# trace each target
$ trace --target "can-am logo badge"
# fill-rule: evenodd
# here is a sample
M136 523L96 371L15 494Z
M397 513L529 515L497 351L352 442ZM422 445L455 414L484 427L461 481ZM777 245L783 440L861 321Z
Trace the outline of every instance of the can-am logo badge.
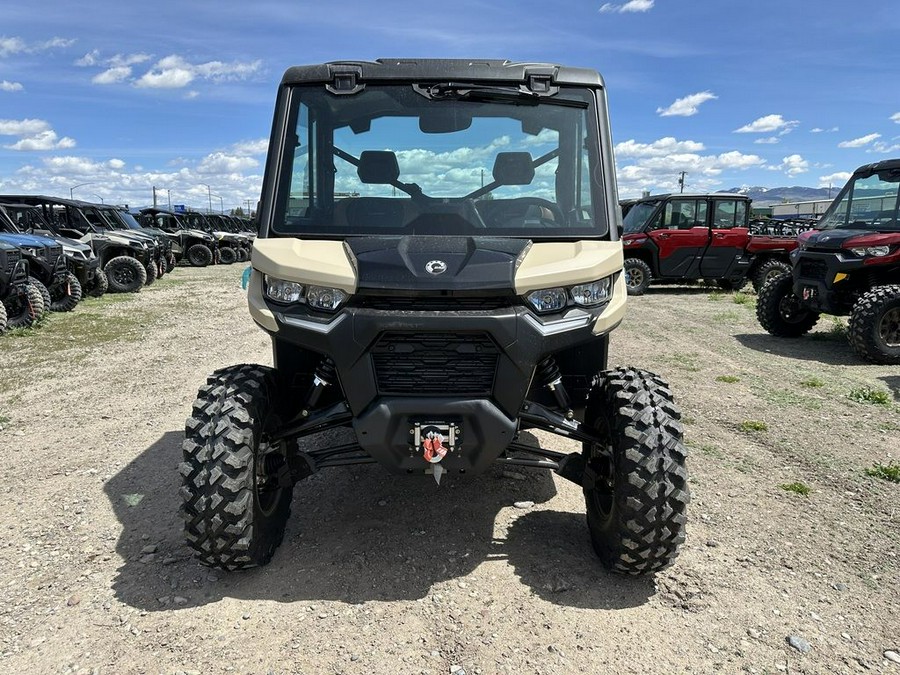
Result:
M426 263L425 268L426 272L433 275L438 275L444 273L447 269L447 265L444 261L440 260L432 260Z

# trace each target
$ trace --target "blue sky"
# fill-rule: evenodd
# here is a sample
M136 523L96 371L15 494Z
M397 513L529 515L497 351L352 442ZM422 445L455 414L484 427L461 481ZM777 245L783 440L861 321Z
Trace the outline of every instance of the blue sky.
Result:
M148 204L155 184L160 202L229 209L257 200L276 87L286 66L332 60L413 57L504 58L591 67L601 71L608 85L621 197L675 189L679 171L687 171L686 186L693 191L751 185L840 185L857 165L900 155L900 64L896 43L900 22L896 0L842 1L623 0L619 2L461 0L443 3L399 0L323 2L172 2L49 2L38 0L4 5L0 27L0 191L53 194L134 205Z

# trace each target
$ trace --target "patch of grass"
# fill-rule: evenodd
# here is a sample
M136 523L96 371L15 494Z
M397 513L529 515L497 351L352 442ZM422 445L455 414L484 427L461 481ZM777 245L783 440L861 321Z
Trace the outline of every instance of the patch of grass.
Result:
M886 391L873 389L869 387L862 387L851 390L847 397L858 403L867 403L879 405L889 405L891 400L890 394Z
M809 337L815 340L842 341L847 338L847 326L842 317L826 315L830 321L830 325L826 331L818 331L810 333Z
M812 377L807 379L800 382L801 386L809 388L817 388L825 386L825 382L820 379L816 377Z
M707 297L709 301L721 301L725 294L721 292L717 291L710 292Z
M784 407L801 407L810 410L816 410L821 409L822 405L820 401L811 399L787 389L765 389L758 393L762 398L771 403Z
M741 432L763 432L768 430L768 425L764 422L756 420L745 420L740 423L739 428Z
M786 491L803 496L808 496L811 492L811 488L802 482L798 481L793 482L780 485L780 488Z
M675 353L664 360L687 372L699 372L701 369L699 363L699 353Z
M718 459L725 459L724 453L715 446L710 444L703 444L697 448L702 454Z
M740 381L739 377L732 375L721 375L715 378L717 382L731 383L735 383Z
M750 305L755 304L755 298L752 296L742 292L735 292L732 298L733 303L740 305Z
M4 415L0 415L0 427L4 427L8 425L10 421L10 418Z
M694 417L688 416L683 416L681 421L685 424L694 424L696 423L696 419Z
M877 463L872 467L865 469L866 475L879 478L885 480L896 483L900 483L900 463L891 462L886 465L879 464Z
M727 311L712 315L711 319L718 323L733 323L740 320L742 318L741 314L736 311Z

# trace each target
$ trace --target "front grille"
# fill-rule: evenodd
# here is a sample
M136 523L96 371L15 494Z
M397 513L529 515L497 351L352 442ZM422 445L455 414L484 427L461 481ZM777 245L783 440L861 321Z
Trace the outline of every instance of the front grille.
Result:
M20 251L16 250L5 250L6 261L5 270L7 273L11 273L20 259L21 259L21 255Z
M383 333L374 346L372 353L378 391L382 395L445 396L489 396L492 391L500 351L487 333L444 333L391 331Z
M804 279L819 280L824 280L827 275L827 265L824 261L818 260L801 260L799 267L799 277Z
M354 306L365 308L392 311L492 311L512 306L516 302L516 298L500 296L485 297L433 296L408 297L378 296L356 296L353 302Z

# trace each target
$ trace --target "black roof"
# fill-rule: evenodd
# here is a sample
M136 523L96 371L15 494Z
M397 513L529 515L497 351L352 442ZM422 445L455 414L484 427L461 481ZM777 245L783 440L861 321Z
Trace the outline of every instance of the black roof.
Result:
M396 81L407 82L460 80L466 82L485 81L526 83L531 76L550 76L552 84L559 85L563 84L593 87L605 87L601 74L592 69L571 67L548 63L515 62L506 60L486 59L391 59L384 58L373 61L339 61L313 65L294 66L285 71L281 84L303 84L333 82L336 74L355 73L358 81Z
M695 199L700 198L732 198L742 200L750 201L749 197L737 193L718 192L714 193L665 193L653 195L636 199L621 200L619 204L658 201L670 198L691 198Z
M856 174L870 175L878 172L887 170L900 169L900 159L887 159L881 161L861 166L853 173Z

